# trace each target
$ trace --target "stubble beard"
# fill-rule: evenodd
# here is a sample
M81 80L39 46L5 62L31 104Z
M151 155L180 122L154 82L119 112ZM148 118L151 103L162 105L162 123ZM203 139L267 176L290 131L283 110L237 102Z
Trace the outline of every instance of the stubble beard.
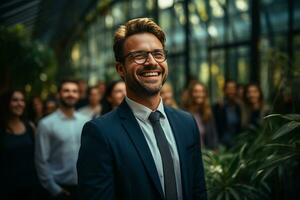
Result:
M164 76L163 80L162 80L161 84L153 88L153 87L147 85L147 83L142 83L144 82L134 79L125 77L125 81L128 86L129 89L136 94L140 95L138 96L151 97L156 96L160 92L163 85L166 82L167 76Z
M73 103L69 103L67 102L63 99L61 99L60 102L61 105L66 108L74 108L77 102Z

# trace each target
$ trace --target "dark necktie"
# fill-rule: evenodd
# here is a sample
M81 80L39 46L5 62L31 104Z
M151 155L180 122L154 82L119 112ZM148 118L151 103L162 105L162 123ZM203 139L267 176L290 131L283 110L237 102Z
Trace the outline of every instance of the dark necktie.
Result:
M160 122L160 118L161 114L159 111L155 111L150 114L149 119L153 128L153 129L158 147L160 152L161 157L163 166L165 193L166 200L177 200L177 195L176 182L174 168L173 160L171 154L168 142L167 141L165 134L161 126Z

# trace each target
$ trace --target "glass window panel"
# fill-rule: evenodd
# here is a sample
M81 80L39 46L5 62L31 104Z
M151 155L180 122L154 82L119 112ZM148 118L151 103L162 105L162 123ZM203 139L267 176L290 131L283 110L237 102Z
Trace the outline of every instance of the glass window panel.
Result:
M300 83L300 50L300 35L298 35L294 37L293 47L294 51L294 62L292 70L294 85L295 85L294 88L295 89L299 87ZM298 91L296 92L294 89L293 93L293 95L295 95L297 99L300 99L300 95Z
M238 48L231 49L229 52L229 64L230 72L229 70L230 76L230 77L238 82L238 83L245 84L249 82L250 70L250 61L249 54L250 56L249 47L236 47Z
M279 87L283 80L286 69L287 71L288 63L288 59L286 51L284 51L277 47L275 48L270 48L272 47L267 37L263 37L261 40L262 45L260 45L260 56L261 63L260 74L261 86L266 97L271 97L272 93L272 92L276 91L274 90ZM283 44L286 40L286 36L276 36L275 39L275 43L279 43Z
M270 32L273 32L271 28L270 19L269 14L266 12L262 10L260 18L260 22L261 32L262 35L266 35Z
M172 85L174 90L174 92L177 102L180 102L180 95L185 85L185 78L184 73L185 75L184 57L183 55L179 56L175 55L177 56L172 56L168 58L169 73L168 80Z
M210 39L212 45L221 44L223 44L225 42L224 37L224 21L219 19L213 19L209 24L207 30L209 35L211 39L211 41Z
M112 9L112 15L114 20L114 24L118 24L116 25L123 23L125 20L126 22L126 13L128 13L128 6L126 2L119 2L113 6Z
M138 0L131 0L130 8L128 14L129 14L129 18L134 18L143 16L146 12L146 5L144 1Z
M184 51L184 47L185 47L184 43L185 39L184 28L179 22L179 20L174 14L171 9L165 9L167 10L162 10L160 14L160 24L162 28L166 34L167 39L166 42L166 46L170 53L179 52L180 52Z
M192 77L193 77L200 80L202 76L199 74L202 63L207 60L207 41L205 40L198 40L192 39L190 47L190 55L191 69L191 73Z
M224 83L224 76L225 66L224 68L225 60L225 51L223 50L213 50L211 53L211 63L210 67L211 81L211 86L210 90L211 100L212 102L216 102L218 99L222 98L222 90Z
M241 13L237 16L235 16L231 18L230 23L228 28L228 32L229 38L227 39L231 42L234 42L244 40L246 40L250 38L250 32L251 34L250 27L250 19L249 14L245 13Z
M262 26L262 30L265 32L271 31L272 32L278 32L287 31L288 29L288 1L282 0L275 0L271 1L261 1L261 7L263 8L262 13L262 17L266 20L264 25L266 25L266 27ZM265 30L263 29L267 28L270 30ZM268 22L269 19L269 24Z
M228 8L227 8L229 23L227 29L228 38L227 38L229 42L235 42L239 40L245 40L249 38L250 36L250 21L249 8L249 4L248 0L239 0L235 1L232 0L228 1Z
M294 27L295 29L299 29L300 27L300 22L299 24L300 20L300 1L293 1L294 3L294 8L293 6L294 12L293 11L294 17Z
M299 77L300 75L300 66L299 68L300 64L300 35L298 35L294 37L293 47L294 51L295 64L293 65L296 67L294 67L296 75Z
M286 51L287 49L287 37L284 35L276 35L274 38L274 46L281 51Z
M210 17L217 18L223 18L224 16L224 9L221 7L224 6L225 2L226 1L212 0L211 0L209 1L210 9L212 16Z
M209 80L210 80L209 76L210 77L209 65L203 58L203 62L199 64L198 77L199 80L207 86L208 84L209 86Z

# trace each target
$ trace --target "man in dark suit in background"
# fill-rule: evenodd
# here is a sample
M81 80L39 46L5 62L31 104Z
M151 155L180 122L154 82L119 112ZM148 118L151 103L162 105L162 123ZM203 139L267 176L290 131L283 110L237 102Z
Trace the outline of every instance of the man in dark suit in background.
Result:
M198 130L195 121L190 114L164 106L160 96L160 90L168 75L168 66L166 60L167 53L165 49L165 34L158 25L148 18L132 19L116 31L114 41L114 50L116 61L116 69L119 74L126 84L127 96L121 105L113 111L99 118L85 124L82 134L81 147L77 165L79 186L82 199L87 200L91 199L100 200L122 199L127 200L177 200L207 199Z

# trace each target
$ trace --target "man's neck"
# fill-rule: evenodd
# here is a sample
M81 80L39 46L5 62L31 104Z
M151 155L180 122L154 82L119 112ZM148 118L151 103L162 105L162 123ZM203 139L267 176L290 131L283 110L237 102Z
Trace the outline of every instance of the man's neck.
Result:
M95 104L89 104L90 108L92 108L92 109L96 108L101 104L97 103Z
M68 117L73 117L75 111L74 107L70 107L72 108L68 107L60 106L60 110Z
M129 92L127 92L127 97L134 101L147 107L153 111L157 109L159 105L160 101L161 98L159 93L156 95L146 97L144 96L138 96Z
M225 97L225 102L227 102L227 104L231 105L235 105L236 104L236 100L233 98L231 98Z

